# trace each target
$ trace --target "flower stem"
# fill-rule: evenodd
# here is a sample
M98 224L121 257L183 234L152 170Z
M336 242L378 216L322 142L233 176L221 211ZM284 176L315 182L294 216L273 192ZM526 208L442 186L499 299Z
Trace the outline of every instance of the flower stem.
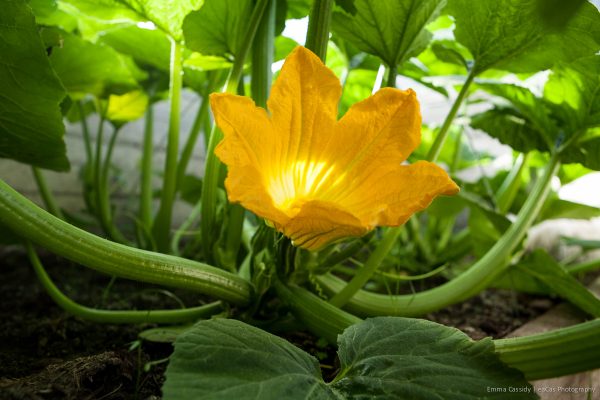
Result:
M171 40L170 68L170 84L169 93L170 107L169 126L167 144L167 150L160 204L152 229L152 233L155 240L158 251L165 252L169 250L169 242L173 207L175 199L177 186L177 171L179 147L181 91L182 87L182 56L183 46L175 40Z
M448 114L429 151L427 156L427 160L433 162L437 160L448 134L453 121L462 103L466 97L469 89L476 75L475 69L472 69L467 76L466 80L463 85Z
M204 255L207 260L213 260L213 245L215 238L215 232L217 197L217 189L220 183L220 178L222 165L214 153L215 148L222 138L222 133L215 124L213 125L207 147L201 202L202 217L201 224L201 232L202 248ZM252 13L246 34L244 36L244 40L236 55L235 60L225 87L225 91L229 93L236 93L237 88L242 75L245 59L250 49L260 22L269 0L258 0Z
M78 317L95 322L117 324L126 323L130 324L145 323L161 323L168 324L189 322L214 315L222 310L222 303L219 301L201 306L181 309L165 310L105 310L93 308L81 305L75 302L65 295L52 281L43 266L33 247L30 242L25 242L26 250L31 263L40 282L51 298L62 308L69 313Z
M309 21L305 47L312 51L324 62L326 61L327 46L329 38L329 34L332 11L334 0L314 0L309 17Z
M32 167L32 171L41 196L47 210L52 214L60 219L64 219L62 212L57 204L55 199L51 191L48 186L42 171L36 167Z
M600 367L600 318L572 326L529 336L496 340L494 342L496 350L501 360L510 366L521 370L528 380L546 379L593 369Z
M478 261L466 271L452 280L438 287L417 294L392 296L373 293L361 290L346 304L348 310L359 315L386 315L417 316L425 314L462 301L478 293L489 285L495 279L507 269L510 255L521 241L542 207L550 189L550 183L559 166L558 156L554 155L549 162L543 176L539 179L513 224L488 252ZM318 278L318 282L330 293L336 293L342 289L345 282L331 275L325 275ZM391 234L392 230L386 233Z
M181 258L133 248L106 240L71 225L53 216L18 193L0 179L0 221L22 237L42 246L55 253L73 261L110 275L173 287L178 287L198 291L237 304L249 304L252 288L247 281L235 275L209 265Z

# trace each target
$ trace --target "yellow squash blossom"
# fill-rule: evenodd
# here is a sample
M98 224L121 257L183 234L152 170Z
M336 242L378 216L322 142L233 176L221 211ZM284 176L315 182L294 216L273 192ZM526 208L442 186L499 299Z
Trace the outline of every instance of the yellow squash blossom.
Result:
M303 47L297 47L286 59L267 104L269 112L256 106L250 98L228 94L211 94L210 102L217 124L225 136L215 151L220 160L229 167L225 184L229 200L238 203L272 223L276 229L291 239L296 246L315 250L340 238L362 235L377 226L398 226L406 222L412 214L427 207L436 196L456 194L459 189L444 171L433 163L420 161L410 165L401 165L420 143L421 117L415 91L384 88L367 99L352 106L341 119L337 121L338 103L341 93L340 82L315 54Z

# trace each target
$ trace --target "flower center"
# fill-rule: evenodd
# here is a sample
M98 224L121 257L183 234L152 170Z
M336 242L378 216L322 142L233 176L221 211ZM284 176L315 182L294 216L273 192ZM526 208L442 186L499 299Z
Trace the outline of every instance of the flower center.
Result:
M280 170L276 175L272 176L268 185L268 189L274 204L278 208L284 211L291 211L300 207L304 202L315 199L319 199L320 192L327 188L325 184L332 173L334 169L334 165L329 165L325 162L313 161L297 161L285 168Z

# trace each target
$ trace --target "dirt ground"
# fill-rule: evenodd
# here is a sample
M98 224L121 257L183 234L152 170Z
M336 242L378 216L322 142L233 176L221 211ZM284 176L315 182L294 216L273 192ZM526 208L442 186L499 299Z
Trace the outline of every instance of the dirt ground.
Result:
M0 257L0 399L74 399L159 399L167 358L173 349L170 344L139 342L137 333L153 325L108 325L87 322L69 315L53 303L38 282L23 252L15 250L2 253ZM427 316L432 320L461 329L475 339L487 336L503 337L529 320L541 314L554 305L553 300L522 295L500 290L488 290L467 302ZM80 303L117 309L135 306L139 308L174 308L178 306L175 300L148 285L118 279L108 293L104 293L111 278L46 254L43 259L49 273L64 292ZM308 333L296 332L285 337L321 359L325 380L336 373L335 349L322 343ZM173 291L175 295L188 306L200 305L203 299L192 293Z

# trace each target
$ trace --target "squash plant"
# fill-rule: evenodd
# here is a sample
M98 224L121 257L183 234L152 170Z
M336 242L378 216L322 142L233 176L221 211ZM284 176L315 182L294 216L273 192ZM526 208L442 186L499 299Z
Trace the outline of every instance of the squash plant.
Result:
M0 18L0 91L0 156L31 165L46 211L0 180L0 222L4 234L22 242L42 285L59 305L78 316L102 323L152 323L169 325L176 338L163 389L166 399L212 398L316 399L367 398L536 398L529 380L559 376L600 367L600 302L575 277L600 266L598 261L577 264L559 263L541 250L525 255L522 242L533 223L566 215L582 218L600 215L600 210L558 199L550 184L557 175L566 182L600 167L600 12L589 1L559 2L504 0L168 0L5 0ZM459 302L494 286L561 296L593 318L579 325L522 338L474 341L458 330L416 318ZM193 290L215 300L202 306L172 310L102 310L75 303L55 286L35 252L37 246L111 276ZM124 124L144 117L138 203L131 226L120 224L114 214L109 183L115 141ZM87 159L81 175L86 212L97 221L94 234L61 209L44 179L43 170L68 171L69 165L64 138L64 119L80 124ZM471 150L463 133L471 125L514 149L514 168L470 184L457 178L459 169L485 163L487 156ZM274 334L286 329L307 329L339 347L340 370L331 383L323 381L317 360ZM453 104L441 126L422 126L418 97L412 89L396 87L401 75L449 97ZM153 108L163 98L170 104L166 153L160 188L153 183ZM197 116L185 143L180 143L182 90L198 94ZM281 35L286 20L309 16L305 48ZM193 209L180 227L172 223L177 198L191 198ZM188 175L188 166L201 138L206 146L204 171ZM445 282L414 294L402 283L438 275ZM530 75L550 70L543 93L532 92L524 82ZM483 100L488 108L475 115L470 105ZM95 136L88 122L92 113L99 118ZM286 59L273 82L274 62ZM183 237L194 226L199 233Z

